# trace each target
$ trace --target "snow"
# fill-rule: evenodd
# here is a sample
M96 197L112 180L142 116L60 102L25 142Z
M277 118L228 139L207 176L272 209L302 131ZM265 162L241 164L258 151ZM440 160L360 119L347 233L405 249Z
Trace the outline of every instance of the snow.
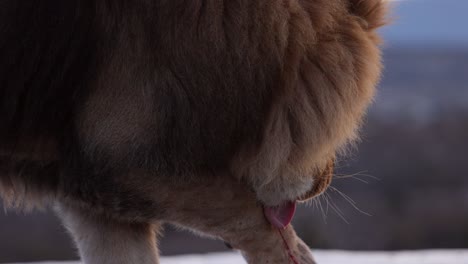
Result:
M468 264L468 250L437 250L415 251L385 252L360 252L338 251L320 251L318 250L313 252L318 264ZM160 264L217 264L221 263L226 264L244 264L245 262L240 254L236 253L215 253L217 254L197 255L191 255L171 257L163 257ZM78 264L78 262L43 262L40 264Z

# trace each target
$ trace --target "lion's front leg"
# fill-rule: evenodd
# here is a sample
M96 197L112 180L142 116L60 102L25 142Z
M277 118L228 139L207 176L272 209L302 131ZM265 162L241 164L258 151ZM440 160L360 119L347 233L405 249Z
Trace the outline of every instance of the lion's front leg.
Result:
M292 226L288 225L282 232L284 240L277 228L273 227L266 219L263 212L263 206L257 201L255 193L251 192L245 185L227 177L221 177L214 179L206 179L196 184L192 183L184 187L180 185L174 186L167 185L173 192L162 201L165 208L170 208L166 213L165 220L224 240L236 249L241 250L249 264L260 264L265 263L274 264L295 263L308 264L315 263L307 247L295 233Z
M315 264L315 262L308 247L295 233L292 226L290 224L288 227L282 230L277 230L277 235L271 238L275 243L273 244L265 243L262 250L249 250L244 252L244 256L249 263L275 263L308 264ZM277 245L276 243L277 239L281 240L281 245Z
M159 225L155 223L127 222L120 221L103 216L96 215L88 210L83 210L76 208L64 203L57 206L56 211L73 237L79 251L83 263L88 264L127 264L131 263L146 264L159 264L159 255L157 247L156 235Z

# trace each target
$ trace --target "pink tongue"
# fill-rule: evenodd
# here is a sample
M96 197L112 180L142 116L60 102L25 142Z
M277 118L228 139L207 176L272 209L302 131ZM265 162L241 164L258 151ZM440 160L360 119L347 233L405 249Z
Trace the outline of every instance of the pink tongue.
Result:
M273 207L265 207L264 209L264 213L268 221L274 226L278 228L285 228L291 221L294 215L296 208L296 203L294 202L289 202L287 203L279 206Z

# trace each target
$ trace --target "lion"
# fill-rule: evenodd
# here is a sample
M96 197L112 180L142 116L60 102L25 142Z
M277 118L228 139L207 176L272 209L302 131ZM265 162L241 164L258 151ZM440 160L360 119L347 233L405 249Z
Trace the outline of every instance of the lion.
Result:
M248 263L315 263L310 251L295 233L290 223L296 203L320 195L331 182L335 157L358 138L358 131L367 107L371 103L381 70L380 40L377 29L384 24L386 5L383 0L140 0L45 0L41 1L1 0L0 7L0 192L6 207L24 209L52 206L74 239L85 264L120 263L158 264L157 236L163 223L171 223L226 242L241 251Z

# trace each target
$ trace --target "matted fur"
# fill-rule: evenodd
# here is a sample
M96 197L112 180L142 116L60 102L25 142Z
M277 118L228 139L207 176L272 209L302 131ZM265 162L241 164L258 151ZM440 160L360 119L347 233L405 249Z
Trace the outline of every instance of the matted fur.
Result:
M231 187L252 200L239 200L271 206L319 194L328 186L332 172L330 165L336 154L357 137L357 131L374 91L381 69L379 42L376 29L383 24L385 5L382 0L274 0L262 1L240 0L66 0L1 0L0 5L0 180L0 194L9 206L26 207L59 200L63 207L105 216L111 221L136 221L143 223L167 220L209 233L210 229L183 220L183 211L176 217L168 217L181 208L171 200L180 200L191 206L190 216L211 206L210 201L217 199L215 187L206 189L212 194L188 199L184 194L203 189L209 182L218 182L225 188L239 183L243 188ZM214 236L235 240L223 231ZM198 221L219 217L218 212ZM233 229L218 222L219 227ZM242 203L238 203L236 209L242 210ZM229 204L230 199L219 199Z

